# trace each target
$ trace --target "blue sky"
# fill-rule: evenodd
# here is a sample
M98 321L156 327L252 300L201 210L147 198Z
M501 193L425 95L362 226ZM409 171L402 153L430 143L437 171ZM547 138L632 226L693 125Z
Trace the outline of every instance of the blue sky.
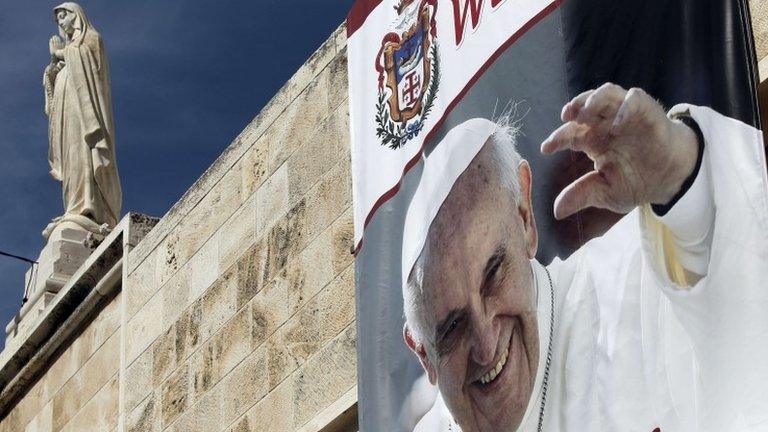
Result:
M136 1L93 0L80 2L105 42L110 63L118 162L124 193L123 212L132 211L162 216L251 120L311 54L343 21L353 0L266 0ZM62 213L61 186L48 176L47 160L47 122L43 110L42 72L49 59L48 40L56 31L51 9L59 3L39 1L0 0L0 250L36 259L45 242L40 233L50 219ZM20 308L27 265L0 257L0 323L3 327Z

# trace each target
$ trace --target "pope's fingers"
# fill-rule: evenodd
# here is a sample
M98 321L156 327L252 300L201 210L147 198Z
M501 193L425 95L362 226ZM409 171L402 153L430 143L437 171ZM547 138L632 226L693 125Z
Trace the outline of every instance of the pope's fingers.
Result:
M584 122L596 119L596 120L613 119L616 115L625 98L627 91L621 87L611 83L606 83L589 96L583 107L579 112L577 120Z
M589 90L580 94L574 98L564 106L561 112L561 119L564 123L575 119L578 114L580 110L584 105L591 94L595 93L595 90Z
M606 204L606 198L609 190L609 186L601 174L596 171L591 171L566 187L557 197L554 204L554 214L556 219L561 220L566 218L584 209L591 207L605 208Z
M627 127L637 121L644 108L651 99L644 91L638 88L632 88L627 93L613 121L610 131L611 136L618 136L624 133Z
M589 127L572 121L561 126L552 133L541 145L541 152L548 155L560 151L569 149L576 151L581 151Z

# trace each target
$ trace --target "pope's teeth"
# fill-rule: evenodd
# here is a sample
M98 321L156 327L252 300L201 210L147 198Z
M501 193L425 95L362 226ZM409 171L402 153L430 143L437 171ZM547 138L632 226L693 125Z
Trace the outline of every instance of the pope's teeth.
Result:
M486 374L479 379L482 384L487 384L491 382L496 379L496 378L500 373L502 369L506 363L508 358L508 349L502 353L502 356L499 361L494 368Z

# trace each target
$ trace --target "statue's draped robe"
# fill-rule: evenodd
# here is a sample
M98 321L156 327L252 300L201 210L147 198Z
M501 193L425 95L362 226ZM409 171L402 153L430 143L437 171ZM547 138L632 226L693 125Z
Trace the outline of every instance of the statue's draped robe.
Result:
M64 49L64 68L56 75L49 115L49 160L52 176L62 182L65 213L62 220L87 218L99 225L104 224L114 227L121 211L122 193L115 158L113 119L107 60L101 36L90 26L81 9L77 7L80 28ZM73 10L65 3L64 8Z

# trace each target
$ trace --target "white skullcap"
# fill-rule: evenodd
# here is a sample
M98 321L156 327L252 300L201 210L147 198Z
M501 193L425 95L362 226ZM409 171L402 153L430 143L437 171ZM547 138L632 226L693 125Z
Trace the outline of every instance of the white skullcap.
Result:
M458 178L467 168L486 142L498 129L498 125L486 119L474 118L454 127L425 159L423 173L419 184L408 208L404 224L402 247L402 283L401 288L405 292L409 275L425 244L430 226Z

